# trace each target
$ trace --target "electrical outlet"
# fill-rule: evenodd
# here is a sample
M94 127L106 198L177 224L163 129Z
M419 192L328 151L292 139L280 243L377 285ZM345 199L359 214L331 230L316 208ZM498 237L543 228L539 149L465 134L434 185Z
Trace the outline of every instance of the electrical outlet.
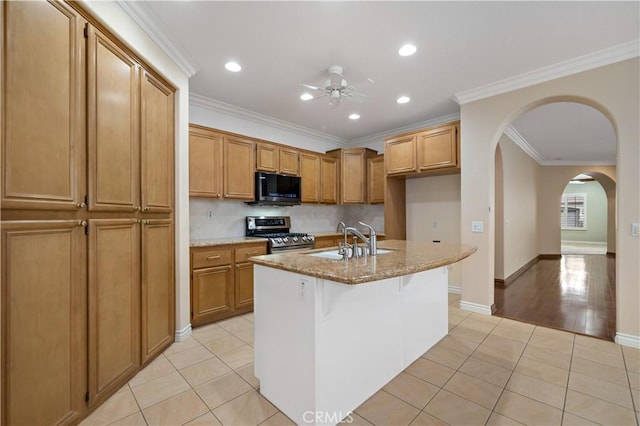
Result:
M484 225L483 221L472 221L471 228L472 232L479 233L485 232L484 231Z
M305 280L300 280L299 286L300 292L300 297L304 298L306 293L306 289L307 283Z
M635 237L640 237L640 223L632 223L632 228L631 235Z

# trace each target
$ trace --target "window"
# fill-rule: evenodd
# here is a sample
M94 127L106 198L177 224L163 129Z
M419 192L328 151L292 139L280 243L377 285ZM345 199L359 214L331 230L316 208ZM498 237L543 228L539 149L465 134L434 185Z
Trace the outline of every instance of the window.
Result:
M586 194L582 193L566 193L562 195L560 210L561 214L561 228L571 230L586 230Z

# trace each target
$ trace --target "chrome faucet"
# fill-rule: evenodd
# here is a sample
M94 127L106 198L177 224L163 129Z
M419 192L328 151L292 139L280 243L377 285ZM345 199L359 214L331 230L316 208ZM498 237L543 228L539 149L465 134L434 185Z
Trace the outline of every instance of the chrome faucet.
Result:
M368 228L369 232L368 247L369 251L369 255L374 256L376 255L377 251L377 235L375 229L370 225L363 222L359 221L359 224L367 228Z
M342 229L344 237L344 242L343 246L338 252L343 256L343 260L347 260L351 257L357 258L368 255L375 256L377 251L377 238L375 229L371 225L361 222L359 224L369 229L369 239L360 231L357 228L346 226L344 222L340 222L337 227L337 233ZM352 245L348 244L348 237L349 233L353 235L354 244ZM357 243L359 238L367 247L359 247ZM349 249L351 249L351 253L349 253Z

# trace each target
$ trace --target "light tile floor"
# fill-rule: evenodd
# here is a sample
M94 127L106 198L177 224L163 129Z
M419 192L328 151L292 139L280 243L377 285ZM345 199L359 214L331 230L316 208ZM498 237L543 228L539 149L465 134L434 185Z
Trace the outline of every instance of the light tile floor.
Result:
M538 425L637 425L640 414L640 350L621 346L611 342L504 319L471 313L456 308L460 296L449 295L449 335L363 404L347 420L352 425L515 425L519 424ZM81 424L86 425L182 425L289 425L293 423L257 392L259 384L253 373L253 314L249 314L193 330L193 336L183 342L175 343L124 386Z

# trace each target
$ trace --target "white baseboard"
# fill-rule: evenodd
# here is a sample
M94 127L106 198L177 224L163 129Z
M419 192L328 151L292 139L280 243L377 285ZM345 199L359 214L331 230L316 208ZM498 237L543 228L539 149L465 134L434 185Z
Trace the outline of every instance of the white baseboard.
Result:
M188 324L187 326L180 330L176 330L175 333L175 341L178 342L186 340L191 334L192 330L191 324Z
M631 347L638 348L640 349L640 336L636 336L617 332L614 341L618 344Z
M492 315L492 311L491 306L483 305L464 301L460 301L459 306L460 309L476 313L487 315Z
M456 285L451 285L451 283L448 287L448 293L453 294L461 294L461 287Z

